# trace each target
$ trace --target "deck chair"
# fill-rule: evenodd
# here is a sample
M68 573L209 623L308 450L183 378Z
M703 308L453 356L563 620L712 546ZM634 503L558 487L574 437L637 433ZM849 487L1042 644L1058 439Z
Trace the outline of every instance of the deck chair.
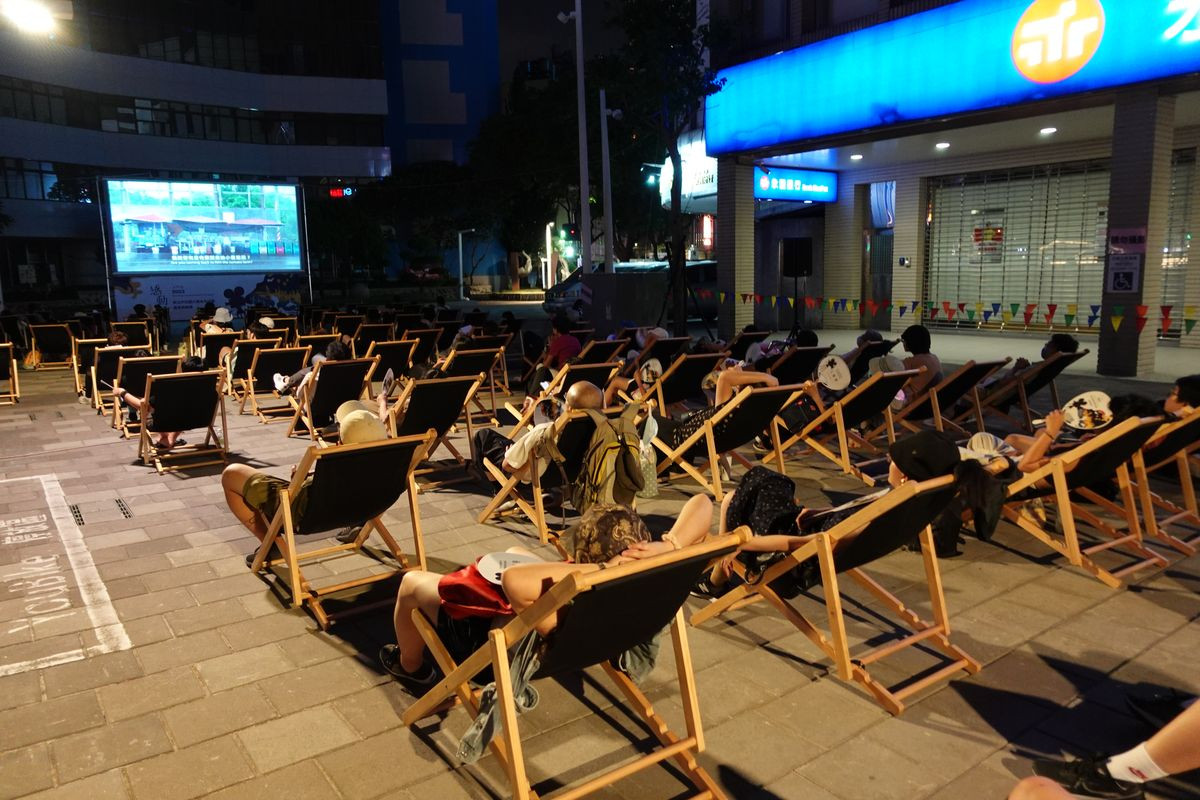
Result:
M441 308L436 311L437 322L456 322L460 320L459 311L453 308ZM460 323L460 328L463 323Z
M344 312L335 310L326 309L322 309L314 314L314 319L317 319L321 328L328 331L335 331L334 323L337 317L344 315Z
M452 701L460 701L472 717L479 715L479 704L469 682L490 666L495 682L500 729L489 745L508 776L511 797L526 800L537 797L528 774L518 724L509 651L546 619L557 614L557 627L547 638L534 679L551 678L599 665L624 696L628 713L641 720L656 741L657 749L637 748L640 756L553 796L580 798L661 763L671 763L699 793L696 797L724 800L724 792L695 758L705 747L696 683L682 610L689 592L711 561L732 552L746 537L744 530L692 547L603 570L573 573L548 588L538 601L502 627L491 630L490 641L457 665L430 621L417 609L412 618L445 677L403 713L403 722L411 727ZM641 689L623 672L612 666L626 650L647 641L669 628L685 728L680 735L671 730ZM573 763L564 765L564 771L579 767Z
M250 402L250 411L265 423L293 414L293 409L289 403L263 406L267 398L282 399L275 387L274 374L290 376L300 371L310 362L311 347L299 347L261 348L254 350L247 374L239 379L241 399L239 413L246 414L246 403Z
M147 402L139 442L139 457L144 465L154 465L159 474L185 468L226 463L228 446L226 413L219 386L222 376L219 370L210 371L148 376L145 389ZM199 430L207 431L202 442L161 449L154 444L151 433ZM220 432L216 431L218 414L220 418Z
M423 457L429 461L439 448L444 446L451 454L457 465L465 464L465 459L447 438L460 417L465 417L466 437L473 448L473 430L470 413L466 413L472 397L485 379L481 373L473 376L415 380L406 384L396 402L389 411L386 422L393 437L401 437L433 430L436 437ZM424 484L419 491L469 479L465 475L459 478L450 478ZM420 476L444 472L445 468L421 467L415 473Z
M626 367L625 373L629 375L637 374L638 370L652 358L657 358L661 364L670 364L687 346L691 340L689 336L654 340L649 347L643 350L633 364Z
M1200 409L1185 418L1166 422L1152 437L1147 447L1132 457L1133 485L1141 504L1143 520L1146 526L1146 535L1151 542L1161 542L1188 557L1200 551L1200 510L1197 506L1194 480L1189 463L1193 453L1200 449ZM1175 468L1183 504L1176 503L1153 490L1150 479L1154 472ZM1182 526L1191 528L1191 532L1175 531Z
M845 474L857 477L869 485L874 485L875 479L857 466L852 457L852 450L858 450L877 455L883 450L858 433L860 426L883 415L889 433L888 442L894 441L895 436L890 405L897 393L909 379L919 374L921 370L908 370L892 373L874 373L844 396L829 406L780 445L780 453L785 452L797 444L802 444L812 451L838 465ZM763 457L764 465L778 460L778 470L786 475L786 469L781 457L772 451Z
M1166 566L1167 560L1145 546L1128 464L1159 429L1163 419L1157 417L1144 419L1131 418L1109 427L1091 439L1050 459L1047 464L1009 485L1003 517L1077 566L1112 588L1120 588L1126 576L1146 568ZM1032 513L1027 501L1043 498L1053 503L1060 520L1061 535L1049 524ZM1109 503L1088 487L1112 480L1115 473L1121 504ZM1123 517L1124 529L1120 531L1080 501L1085 499ZM1092 556L1112 550L1129 562L1111 570L1101 566ZM1100 542L1085 546L1080 540L1078 522L1084 522L1099 534Z
M850 366L851 386L855 385L866 377L870 367L870 362L874 359L888 354L901 341L897 339L870 343L863 347L858 356Z
M343 611L326 609L326 604L337 602L334 596L352 590L363 591L386 582L398 584L397 578L411 568L427 569L414 476L414 466L421 461L434 438L432 430L422 434L359 444L322 448L315 445L308 448L295 469L290 486L280 492L278 509L251 565L252 572L285 564L292 607L306 606L324 631L340 617L395 604L396 585L364 602L349 603ZM379 555L363 547L373 530L379 533L396 564L394 568L317 587L305 578L301 566L305 561L324 560L333 555L354 552L370 556L379 565L388 566ZM416 563L412 565L381 518L407 492ZM321 533L347 527L360 528L354 541L300 552L296 542L299 535ZM307 490L306 511L300 519L294 519L291 501L312 471L312 478ZM270 558L272 546L278 543L282 557Z
M142 320L121 322L112 322L110 326L112 331L120 331L126 333L128 346L138 346L148 350L156 351L149 324Z
M329 344L339 338L338 334L310 334L297 336L297 346L308 346L312 348L313 354L320 354L324 355Z
M489 316L489 312L481 310L464 313L464 324L469 324L475 327L482 327L487 321Z
M779 415L784 408L797 400L803 393L802 385L785 385L770 387L744 387L731 398L698 430L676 447L671 447L656 436L652 443L662 454L657 467L657 475L670 477L668 470L676 466L713 494L718 503L724 496L720 468L720 457L727 454L748 469L753 465L735 449L751 443L758 435L768 429L777 460L782 461ZM702 443L707 448L706 461L698 468L692 465L688 458L690 451ZM707 469L708 477L703 474Z
M572 361L577 364L600 364L614 362L621 353L628 349L629 339L597 340L593 339L584 344L582 351Z
M505 408L517 421L507 434L509 438L515 438L531 421L539 405L544 401L551 398L565 398L567 392L577 381L589 382L602 390L621 367L619 362L599 364L569 364L559 370L539 393L529 410L523 412L511 403L505 403Z
M105 347L95 349L93 363L91 369L92 405L99 415L107 415L112 413L113 387L115 383L120 360L144 356L146 351L141 347L126 346L122 347Z
M1049 387L1054 408L1061 407L1055 380L1068 367L1088 355L1089 349L1074 353L1056 353L1016 374L997 381L980 396L980 408L985 415L990 414L1006 420L1019 430L1032 433L1035 414L1029 403L1029 398L1042 389ZM971 409L955 418L956 423L974 414L975 410ZM1019 405L1019 411L1012 411L1013 405Z
M244 404L244 393L245 383L249 378L253 362L258 352L269 349L276 349L280 344L280 339L272 337L260 339L239 339L234 342L227 366L227 380L224 388L228 394Z
M91 398L92 386L90 377L96 350L106 346L107 340L103 338L87 339L77 339L73 340L73 374L76 392L78 396Z
M182 360L181 356L152 356L148 357L119 358L116 375L113 381L113 394L122 387L132 394L144 397L148 376L172 374L181 371ZM116 402L114 397L111 426L121 431L123 438L129 439L140 430L141 420L131 420L129 415L125 414L121 403Z
M928 481L906 483L886 494L786 555L763 571L754 582L744 582L690 617L693 626L757 600L766 600L828 656L839 679L861 685L889 714L902 714L908 697L959 672L979 673L981 664L950 641L950 624L930 524L946 509L956 491L953 475ZM933 620L922 619L908 602L902 601L864 572L864 567L911 542L919 537ZM864 653L851 654L839 581L846 574L878 602L871 610L872 617L887 612L894 638ZM771 588L777 579L811 559L816 559L821 579L820 589L830 622L827 634ZM874 665L889 656L907 651L914 646L943 662L939 668L931 667L889 687L871 672ZM735 558L734 569L745 581L745 566Z
M364 323L365 319L363 315L348 315L339 313L334 315L332 322L332 327L326 328L335 333L353 337L360 326Z
M290 437L306 430L311 439L322 444L327 443L320 430L333 423L336 410L344 402L369 396L371 378L378 360L365 358L337 361L323 360L315 366L303 391L307 396L307 402L302 402L295 392L288 397L294 413L286 435Z
M689 400L700 398L708 402L701 384L703 379L728 357L722 352L678 356L654 383L644 388L643 395L646 399L654 398L661 413L666 414L671 407Z
M239 340L241 334L237 332L225 332L221 333L202 333L200 342L205 369L220 368L220 354L226 348L232 348L235 342Z
M298 319L294 316L272 316L271 317L274 323L274 330L284 332L283 347L292 346L297 341L298 325Z
M459 332L465 325L459 320L444 321L440 320L437 324L439 331L437 342L437 347L440 352L450 348Z
M71 368L71 355L73 351L72 343L73 339L67 324L33 324L29 326L32 342L32 348L37 354L36 370Z
M770 335L770 331L739 331L729 343L726 349L729 353L729 357L741 361L745 359L747 351L752 344L764 342Z
M410 329L417 329L422 327L421 313L399 312L394 315L393 323L395 324L395 330L400 332Z
M65 319L62 324L65 324L70 332L73 339L80 339L85 338L83 325L81 320L76 318Z
M464 414L470 416L476 413L482 415L488 425L499 425L500 421L496 417L498 410L496 403L496 374L500 368L500 362L504 357L504 350L464 350L454 349L436 366L444 378L464 378L473 375L485 375L481 389L487 388L491 402L485 405L477 390L471 397L471 404L464 409ZM470 410L473 404L477 411Z
M417 340L401 340L387 341L373 340L368 347L365 357L370 358L378 357L379 363L373 377L382 381L388 370L392 371L394 376L398 378L411 375L413 364L413 354L418 344Z
M374 341L390 341L395 339L395 330L393 325L389 323L361 323L353 334L352 351L355 357L364 356Z
M511 394L508 361L513 341L513 336L510 332L490 335L473 334L468 344L469 349L502 349L504 352L500 361L500 369L496 376L501 389L507 394Z
M433 362L437 358L438 340L441 334L441 330L437 328L409 328L404 331L401 339L416 339L419 343L413 353L413 363L417 366L425 366Z
M939 432L950 428L959 435L970 436L972 432L953 421L951 416L957 403L965 397L971 403L979 433L985 431L983 413L979 403L978 388L979 383L1006 365L1011 359L1007 357L1003 360L985 361L969 361L946 377L939 383L926 389L919 397L913 399L899 411L893 412L893 422L911 431L923 430L919 422L930 422ZM885 422L864 435L871 441L889 429ZM890 432L888 442L893 441Z
M803 383L812 379L814 374L824 358L833 350L833 344L825 347L791 347L784 351L770 366L766 371L776 377L781 384L789 383Z
M11 405L20 401L19 375L14 346L11 342L0 343L0 382L6 385L6 389L0 392L0 405Z

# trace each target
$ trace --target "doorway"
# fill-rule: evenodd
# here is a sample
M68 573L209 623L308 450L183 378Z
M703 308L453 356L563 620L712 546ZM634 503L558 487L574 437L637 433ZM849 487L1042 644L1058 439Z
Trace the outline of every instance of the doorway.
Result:
M867 229L864 233L863 267L860 318L862 327L888 332L891 328L891 311L887 304L891 299L892 291L893 231L889 229Z

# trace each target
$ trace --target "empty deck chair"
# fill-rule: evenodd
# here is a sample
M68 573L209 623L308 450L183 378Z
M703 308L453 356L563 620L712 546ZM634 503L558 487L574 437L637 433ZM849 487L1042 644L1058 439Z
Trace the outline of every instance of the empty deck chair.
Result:
M725 353L708 353L704 354L679 355L655 382L643 388L642 399L655 399L662 414L667 414L670 408L689 400L699 399L707 401L702 385L704 377L715 370L727 357Z
M495 376L499 369L503 354L502 350L453 349L438 366L442 377L466 377L483 374L485 378L482 388L487 387L490 400L488 405L484 404L478 390L472 395L471 402L485 421L485 424L498 425L497 416L498 412ZM474 415L469 405L463 411L468 416Z
M786 350L765 370L776 377L781 384L803 383L812 379L814 374L824 358L833 350L833 344L823 347L791 347Z
M365 319L362 315L355 315L335 314L332 321L332 326L327 328L332 332L342 335L353 337L360 326L364 323Z
M155 351L156 349L149 323L143 320L112 322L110 326L112 331L121 331L127 335L127 346L138 346L148 350Z
M801 444L839 466L845 474L854 475L869 485L874 485L874 478L861 470L854 462L851 451L858 450L877 455L883 451L859 433L859 428L882 415L889 431L888 442L895 440L894 429L891 425L892 412L890 406L897 393L909 379L919 374L921 370L907 370L893 373L874 373L839 400L833 403L805 425L802 430L792 434L781 444L780 451L785 452L797 444ZM776 452L763 456L764 465L778 461L778 470L786 475L785 466Z
M592 340L584 344L582 351L572 361L577 364L597 364L610 363L616 360L628 347L630 340L617 338L612 340Z
M476 333L472 335L464 349L502 349L503 353L500 362L500 368L496 376L500 386L505 394L511 394L508 366L508 359L513 343L513 334L507 333L484 335Z
M294 411L289 403L284 402L273 405L264 405L269 398L282 401L274 382L274 374L281 374L289 377L303 369L308 363L311 356L311 347L294 347L262 348L255 350L246 376L239 379L241 399L238 413L245 413L247 400L250 404L250 410L264 423L290 415Z
M654 438L653 445L662 452L656 471L661 477L673 467L677 467L695 480L719 501L723 498L720 464L720 456L727 454L747 468L753 465L735 449L748 445L768 428L778 461L783 461L777 416L784 408L794 402L804 391L800 384L769 387L743 387L710 418L704 421L702 427L674 448L658 437ZM698 469L689 462L690 451L704 447L706 460ZM705 469L710 477L703 475Z
M364 357L373 342L378 341L390 341L395 339L395 330L393 325L389 323L361 323L354 333L352 351L355 357Z
M386 422L393 437L401 437L433 430L436 437L423 457L429 461L442 445L450 452L458 465L465 464L465 459L447 438L459 418L464 416L467 440L473 448L473 431L470 414L466 414L470 401L484 379L482 373L472 376L415 380L406 384L396 402L390 409ZM418 468L417 474L423 476L439 471L431 467ZM425 485L430 488L454 482L453 478ZM457 480L468 480L465 475Z
M67 325L63 324L31 324L29 328L32 341L32 348L37 353L36 370L69 368L72 366L71 357L73 350L72 344L73 338Z
M414 366L424 367L430 364L436 359L438 350L438 340L441 334L441 330L437 328L412 328L406 329L401 338L406 339L416 339L419 343L413 353L413 360Z
M1010 484L1003 512L1004 517L1078 567L1112 588L1120 588L1126 576L1145 568L1166 566L1166 559L1145 546L1135 497L1127 464L1159 429L1162 419L1128 419L1108 427L1093 438L1051 458L1047 464ZM1089 487L1111 480L1116 475L1121 505L1111 504L1123 517L1124 530L1119 531L1075 498L1081 496L1093 501L1097 496ZM1060 520L1061 534L1056 533L1055 525L1035 516L1026 501L1044 497L1053 503ZM1092 556L1111 550L1128 561L1114 569L1105 569ZM1099 543L1087 545L1080 540L1077 522L1084 522L1097 532Z
M695 626L753 600L765 599L827 655L841 680L860 684L888 713L901 714L908 696L964 670L971 675L980 671L981 664L949 640L950 626L930 524L946 509L956 491L953 475L924 482L910 482L890 491L825 532L814 534L808 542L787 553L751 582L742 583L694 614L689 621ZM933 620L921 619L908 602L902 601L865 573L863 568L917 538L920 542ZM852 654L843 609L839 579L846 574L877 601L872 616L888 610L887 622L894 633L903 632L899 639L894 638L867 652ZM775 580L810 560L816 560L820 576L820 589L813 588L809 594L821 593L827 612L830 629L825 633L771 587ZM939 668L929 668L890 688L871 672L873 665L891 655L907 651L914 646L943 662ZM745 580L745 566L735 559L734 570Z
M315 366L307 384L302 391L306 399L297 398L294 393L288 397L294 412L287 436L295 435L303 427L314 441L325 443L326 439L322 431L334 421L334 415L338 407L346 401L358 400L369 394L371 378L377 363L376 358L335 361L321 361Z
M599 665L620 690L629 713L642 721L659 747L632 760L565 790L572 799L584 796L661 763L670 763L705 799L722 800L726 795L695 758L705 748L700 711L682 607L692 586L710 562L733 551L744 538L742 532L681 550L604 570L578 571L549 587L536 603L493 632L488 643L457 665L432 624L418 609L413 619L445 677L406 711L402 719L410 728L452 700L460 700L472 718L479 713L479 704L469 682L490 665L496 684L498 721L502 729L490 744L509 779L511 797L526 800L535 796L523 755L508 651L550 616L557 616L557 628L548 636L534 679L551 678ZM671 730L642 690L623 672L612 666L626 650L649 640L666 627L670 632L685 729L680 735ZM563 772L577 770L577 761L563 765Z
M119 359L116 375L113 381L113 395L119 389L123 389L136 396L144 397L148 376L172 374L181 371L182 358L178 356L152 356L129 358L123 357ZM134 420L124 413L123 404L113 401L112 427L121 430L123 438L129 439L141 429L141 419Z
M1032 433L1035 413L1029 404L1029 398L1044 388L1049 387L1054 408L1062 407L1054 380L1067 368L1089 354L1089 349L1074 353L1055 353L1043 361L1033 364L1020 372L997 381L980 394L980 408L985 415L991 414L1006 420L1019 429ZM954 418L956 422L975 414L975 410L971 409Z
M249 378L251 368L257 353L262 350L278 348L281 340L273 337L258 339L239 339L234 342L227 364L227 380L224 388L230 395L244 403L245 398L243 394L245 383Z
M427 568L413 470L424 456L434 437L431 431L423 434L358 444L308 448L295 469L290 486L280 492L278 509L250 567L254 571L285 564L293 608L305 604L324 630L340 617L395 603L394 586L372 602L350 604L345 611L332 611L324 604L333 602L335 595L352 590L362 590L385 581L392 582L410 568ZM351 551L371 556L381 565L384 560L363 547L373 530L379 533L396 564L394 568L317 587L305 579L301 563ZM416 564L411 564L381 517L407 492ZM296 536L319 533L347 527L361 527L355 539L351 542L299 552ZM305 512L296 520L290 503L312 471L312 478L306 490ZM274 544L280 545L281 557L272 559L268 556Z
M103 338L87 339L77 339L73 340L73 350L72 359L75 388L77 396L91 398L92 387L91 380L91 369L94 363L95 351L107 345L107 340Z
M950 428L957 433L968 437L972 433L950 419L959 400L967 399L972 405L978 432L984 432L984 421L977 390L979 383L1011 361L1007 356L1004 360L986 361L969 361L946 377L939 383L928 388L898 411L893 412L893 422L911 431L918 431L922 429L918 422L928 421L940 432ZM864 435L866 439L873 440L883 433L888 433L889 443L894 438L885 422Z
M569 364L559 370L539 393L529 410L523 412L510 403L505 404L506 409L517 421L507 434L509 438L515 438L531 421L539 404L550 398L564 399L571 386L578 382L589 382L602 390L621 367L619 362L601 364Z
M401 332L411 329L417 329L422 327L421 313L399 312L392 316L396 331Z
M870 367L870 362L874 359L888 354L901 341L897 339L870 343L864 346L853 363L849 365L852 386L866 377Z
M146 356L145 348L126 346L122 347L106 346L95 350L91 371L92 405L100 415L107 415L112 413L113 388L120 360L124 358L133 358Z
M146 466L153 464L159 473L192 467L226 463L228 446L225 408L219 386L222 375L218 369L204 372L151 375L147 378L144 413L139 442L139 457ZM157 447L151 434L205 429L204 441L164 449ZM220 418L220 432L216 431L218 413Z
M1146 527L1146 536L1166 544L1186 556L1193 555L1200 550L1200 510L1197 506L1194 478L1189 463L1192 454L1200 449L1200 409L1182 419L1168 421L1154 434L1145 448L1132 459L1134 488L1141 502L1142 518ZM1179 482L1182 504L1176 503L1152 489L1150 478L1155 472L1173 468ZM1191 528L1190 533L1179 529L1184 526Z
M302 335L297 338L297 346L308 346L312 348L313 354L319 354L324 355L329 344L339 338L338 334L312 334L308 335Z
M366 352L365 358L378 358L379 362L373 377L381 381L390 369L396 378L410 376L413 365L413 354L418 344L417 340L403 340L372 341Z
M284 332L282 347L295 346L292 344L297 342L298 326L298 319L294 316L277 316L271 315L274 325L274 330Z
M225 332L221 333L201 333L200 346L205 369L220 368L220 353L227 348L232 348L235 342L239 340L241 334L237 332Z
M20 401L19 377L14 345L10 342L2 342L0 346L0 384L4 384L4 389L0 393L0 405L11 405Z

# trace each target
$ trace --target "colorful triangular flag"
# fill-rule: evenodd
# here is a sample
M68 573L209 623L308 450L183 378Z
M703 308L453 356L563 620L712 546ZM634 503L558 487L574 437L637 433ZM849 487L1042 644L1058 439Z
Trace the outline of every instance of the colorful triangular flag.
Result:
M1087 325L1089 328L1094 326L1099 318L1099 315L1089 315L1087 318Z
M1076 315L1068 313L1064 315L1065 324L1070 327L1074 322Z
M1110 319L1114 332L1119 330L1124 318L1123 315L1112 315Z
M719 292L719 301L722 305L725 303L726 299L726 293L724 292Z
M1195 319L1185 319L1184 322L1185 334L1191 334L1194 327L1195 327L1197 320Z
M903 318L905 314L908 310L908 306L902 305L898 307L899 317Z
M911 307L910 311L914 313L916 312L919 306L919 301L915 300L911 302Z
M1026 310L1023 315L1024 317L1025 324L1029 325L1034 315L1034 311L1030 310Z
M969 309L965 312L969 321L973 321L977 312L975 309Z
M1011 315L1015 317L1018 312L1020 308L1020 303L1013 303L1009 305L1011 310Z
M1146 325L1147 319L1146 317L1139 317L1135 320L1138 332L1141 333Z
M1171 326L1172 322L1171 318L1168 316L1163 316L1161 322L1161 329L1164 334L1168 332Z
M991 317L992 317L994 312L990 310L983 310L982 313L983 320L985 323L989 322Z
M1148 315L1149 306L1145 305L1137 305L1136 308L1136 312L1138 317L1144 317Z

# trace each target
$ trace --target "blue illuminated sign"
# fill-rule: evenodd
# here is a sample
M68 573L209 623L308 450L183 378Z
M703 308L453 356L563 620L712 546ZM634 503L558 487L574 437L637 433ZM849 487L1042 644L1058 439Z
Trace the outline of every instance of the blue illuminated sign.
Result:
M706 101L706 134L708 154L718 155L979 110L1014 105L1200 71L1200 0L962 0L956 3L719 71L725 87Z
M759 199L801 201L835 202L837 198L837 173L789 168L756 166L754 170L754 198Z

